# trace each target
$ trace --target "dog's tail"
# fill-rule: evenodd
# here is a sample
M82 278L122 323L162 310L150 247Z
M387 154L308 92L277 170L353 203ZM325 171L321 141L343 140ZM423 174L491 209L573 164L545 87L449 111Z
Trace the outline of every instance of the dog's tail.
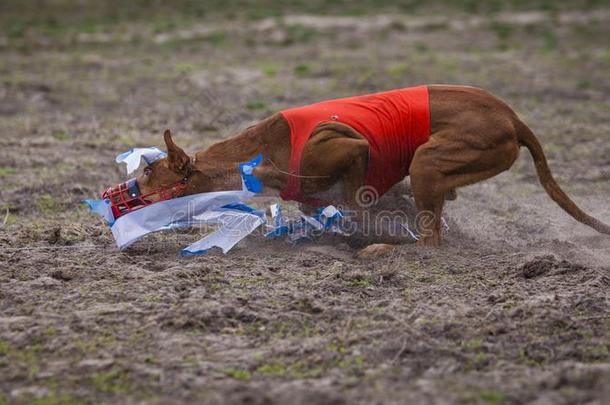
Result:
M610 226L589 215L582 210L567 196L554 179L549 167L541 145L531 130L522 122L518 121L517 134L519 142L529 150L532 155L540 182L548 194L558 205L579 222L589 226L601 233L606 234L610 234Z

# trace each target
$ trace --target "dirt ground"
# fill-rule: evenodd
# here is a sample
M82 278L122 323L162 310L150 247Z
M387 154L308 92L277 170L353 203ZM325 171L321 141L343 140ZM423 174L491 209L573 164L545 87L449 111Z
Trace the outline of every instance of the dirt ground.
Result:
M610 399L610 239L576 222L554 204L539 185L530 155L525 150L512 170L486 182L458 190L458 199L445 206L450 227L442 250L426 250L407 243L390 256L373 262L355 258L356 247L337 237L295 247L254 234L229 253L181 258L178 250L198 238L197 231L152 235L123 253L116 251L109 229L78 203L125 179L124 169L114 164L114 156L134 146L162 146L162 129L172 128L176 142L193 153L280 109L318 100L425 83L467 84L486 88L511 104L540 138L558 183L588 212L610 223L610 5L600 1L552 2L516 2L513 8L494 1L484 8L471 1L459 7L439 0L422 7L365 2L359 8L339 0L326 9L322 2L277 2L282 7L225 1L206 7L150 11L143 0L134 2L125 15L110 7L80 9L63 0L53 2L55 8L22 9L12 0L0 6L0 360L0 404L154 403L313 404L471 403L602 404Z

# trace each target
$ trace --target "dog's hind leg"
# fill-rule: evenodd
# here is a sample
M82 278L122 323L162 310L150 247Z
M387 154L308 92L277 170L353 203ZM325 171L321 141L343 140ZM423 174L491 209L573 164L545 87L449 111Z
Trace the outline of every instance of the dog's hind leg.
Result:
M510 168L518 156L519 146L514 135L507 131L496 130L485 136L460 134L450 129L433 135L428 142L421 146L416 152L410 167L410 175L413 194L418 213L417 218L418 229L421 235L419 244L426 246L438 246L441 241L441 218L443 205L447 195L457 188L478 182L492 177Z

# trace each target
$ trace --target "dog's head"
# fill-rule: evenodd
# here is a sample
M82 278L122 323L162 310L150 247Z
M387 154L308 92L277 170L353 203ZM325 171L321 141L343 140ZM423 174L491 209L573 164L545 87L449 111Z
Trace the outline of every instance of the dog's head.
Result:
M179 147L173 141L170 130L165 130L164 135L164 139L167 149L167 157L160 159L145 167L140 175L136 177L137 186L142 194L148 194L156 190L167 188L180 182L187 183L191 176L193 171L193 166L191 158Z
M115 218L153 203L183 196L192 193L194 188L193 181L194 168L190 157L179 147L173 142L170 130L165 130L164 137L167 149L167 156L156 160L146 166L140 175L108 189L102 194L102 198L110 200ZM197 181L197 192L201 192L203 180L200 175Z

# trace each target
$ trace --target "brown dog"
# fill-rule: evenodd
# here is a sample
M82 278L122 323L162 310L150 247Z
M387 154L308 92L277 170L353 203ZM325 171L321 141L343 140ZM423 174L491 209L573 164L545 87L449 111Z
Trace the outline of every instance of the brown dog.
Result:
M525 146L532 154L541 184L552 199L576 220L605 234L610 234L610 227L582 211L561 189L552 176L540 144L532 132L507 104L483 90L465 86L432 85L427 87L429 98L429 139L416 149L408 168L414 200L420 214L418 227L422 237L418 243L427 246L438 246L441 240L441 214L445 200L455 196L455 189L490 178L510 168L517 158L521 146ZM282 114L277 113L235 136L215 144L191 158L182 149L175 145L168 129L164 134L168 157L152 164L136 179L141 193L145 194L184 179L188 183L180 195L241 188L241 179L237 168L239 163L249 161L262 152L264 160L253 172L267 190L285 191L290 176L299 176L301 195L321 197L328 201L345 204L350 208L358 209L357 193L365 183L370 146L367 138L353 128L333 119L314 128L302 151L301 168L298 174L290 173L291 145L291 128ZM363 253L374 254L390 249L389 245L372 245Z

